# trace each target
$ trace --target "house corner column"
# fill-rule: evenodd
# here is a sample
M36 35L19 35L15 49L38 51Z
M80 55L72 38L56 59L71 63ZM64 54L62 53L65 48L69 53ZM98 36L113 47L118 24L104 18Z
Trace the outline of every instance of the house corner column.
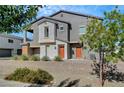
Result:
M27 31L23 31L24 35L23 40L24 44L27 40Z

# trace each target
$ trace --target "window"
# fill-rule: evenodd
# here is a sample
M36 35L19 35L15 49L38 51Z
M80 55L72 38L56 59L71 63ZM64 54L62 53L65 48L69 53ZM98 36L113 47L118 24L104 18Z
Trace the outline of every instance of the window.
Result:
M80 30L80 34L84 34L86 30L87 29L83 26L84 27L80 27L79 32Z
M8 39L8 43L13 43L14 41L10 39Z
M48 27L44 27L44 35L45 37L49 37L49 28Z
M64 28L62 24L59 29L61 30L59 31L64 31Z

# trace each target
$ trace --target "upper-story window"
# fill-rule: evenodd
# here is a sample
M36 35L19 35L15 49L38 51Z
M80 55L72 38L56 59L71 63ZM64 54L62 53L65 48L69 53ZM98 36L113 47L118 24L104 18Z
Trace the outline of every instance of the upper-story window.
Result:
M12 39L8 39L8 43L14 43L14 41Z
M63 25L60 25L59 29L61 30L59 31L64 31L64 29Z
M79 33L81 34L85 34L86 30L86 27L85 26L81 26L79 29Z
M49 27L45 26L47 27L44 27L44 35L45 37L49 37Z

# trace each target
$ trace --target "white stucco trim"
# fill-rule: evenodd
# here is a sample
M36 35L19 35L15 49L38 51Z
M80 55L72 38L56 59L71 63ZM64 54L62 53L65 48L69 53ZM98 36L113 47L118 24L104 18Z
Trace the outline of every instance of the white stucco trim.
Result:
M59 54L58 54L58 49L59 47L58 47L59 45L64 45L64 59L67 59L68 58L68 52L67 49L68 49L68 47L66 42L60 41L59 40L54 41L56 42L55 44L47 44L49 47L47 47L47 51L46 51L46 44L42 44L42 45L40 45L40 58L42 58L43 56L46 56L46 54L47 54L47 55L50 59L54 59L55 56L58 56ZM46 53L47 52L47 53Z

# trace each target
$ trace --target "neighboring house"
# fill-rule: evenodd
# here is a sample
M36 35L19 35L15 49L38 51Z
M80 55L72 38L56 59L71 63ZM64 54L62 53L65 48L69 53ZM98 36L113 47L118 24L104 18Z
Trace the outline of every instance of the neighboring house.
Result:
M87 15L76 13L65 11L60 11L48 17L42 17L33 22L29 30L28 31L33 33L33 41L28 42L27 40L26 42L26 30L25 32L24 41L22 50L23 54L30 55L38 55L42 58L43 56L47 56L51 58L52 59L56 56L60 56L64 59L76 59L85 58L89 56L89 54L88 56L89 51L83 48L83 44L80 44L80 36L85 33L88 22L92 19L96 18L102 20L100 19L102 18L98 17Z
M23 38L11 35L1 34L0 35L0 57L9 57L15 55L21 55L21 43L23 42Z

